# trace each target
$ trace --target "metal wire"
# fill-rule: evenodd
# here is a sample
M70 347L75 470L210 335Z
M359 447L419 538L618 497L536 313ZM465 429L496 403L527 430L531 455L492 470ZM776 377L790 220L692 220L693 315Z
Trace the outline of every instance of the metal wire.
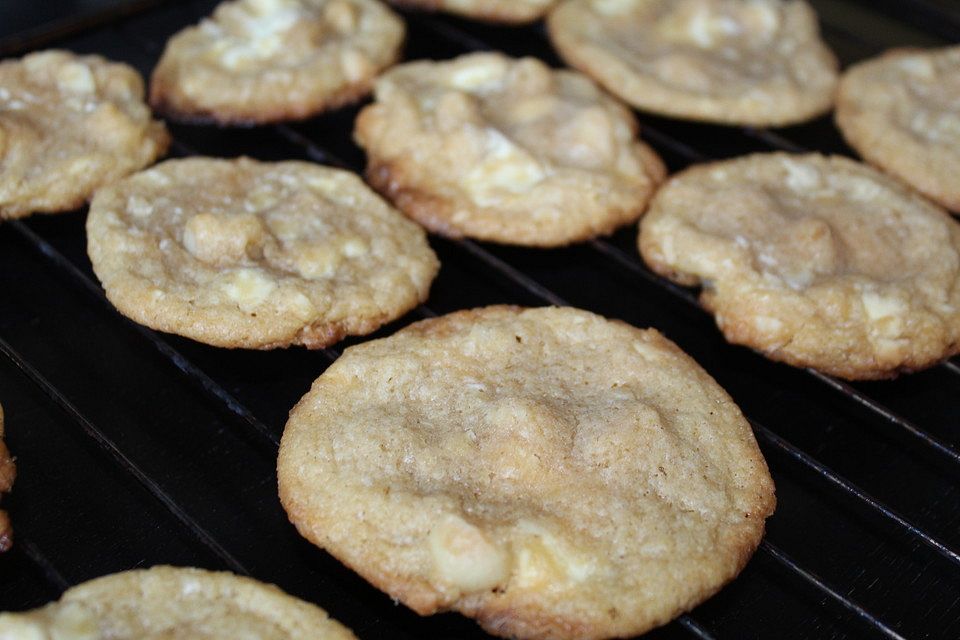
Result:
M802 567L787 554L764 538L760 545L760 549L794 572L810 584L815 585L820 591L824 593L833 601L849 611L877 631L889 638L896 640L906 640L905 638L854 601L848 596L843 595L830 586L815 574Z
M894 510L861 489L857 485L846 479L787 441L767 427L751 419L751 425L760 439L777 448L845 493L870 507L898 525L902 529L920 539L923 543L955 565L960 567L960 552L940 541L910 522Z
M156 482L147 475L140 467L124 454L108 436L88 419L51 383L4 340L0 337L0 353L7 358L47 395L54 404L58 406L125 471L144 487L149 493L207 548L223 561L224 565L238 573L249 574L244 566L189 514Z
M54 587L60 591L64 591L71 586L69 581L65 578L55 566L35 544L21 532L16 532L16 543L13 549L9 553L23 553L40 571L48 584Z

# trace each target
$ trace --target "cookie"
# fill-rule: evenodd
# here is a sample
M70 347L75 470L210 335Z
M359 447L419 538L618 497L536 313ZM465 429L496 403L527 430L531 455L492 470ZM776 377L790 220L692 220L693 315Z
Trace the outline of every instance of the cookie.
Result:
M3 440L4 432L4 419L2 407L0 407L0 496L11 491L16 475L16 467L13 459ZM13 540L13 531L8 514L0 509L0 552L5 552L11 548Z
M230 573L164 566L157 566L150 569L127 571L98 578L66 590L59 601L29 612L0 614L0 640L41 640L48 639L101 640L233 640L244 638L262 640L353 640L355 636L318 607L288 595L276 587Z
M469 18L503 24L523 24L533 22L541 18L556 4L557 0L389 0L395 6L435 11L443 11Z
M76 209L88 201L96 189L119 179L150 164L167 150L169 137L163 124L153 120L144 102L143 82L135 70L125 64L115 63L96 55L78 56L70 52L53 50L30 54L21 59L0 61L0 220L23 217L33 213L52 213Z
M367 95L378 72L397 61L405 32L403 21L377 0L230 0L217 6L211 17L172 36L151 78L150 101L154 108L177 120L247 125L305 118L358 100Z
M847 141L864 159L906 182L940 204L960 213L960 45L932 50L902 49L890 51L879 57L855 65L846 71L841 79L835 121Z
M731 125L780 126L806 121L824 113L832 107L837 81L837 62L820 37L815 12L802 0L566 0L548 16L549 37L563 59L639 109L672 117Z
M666 169L653 150L636 139L637 123L627 109L601 92L591 81L576 72L552 70L534 58L513 59L498 53L477 53L442 62L420 61L397 66L377 81L374 102L359 114L354 137L368 154L367 181L393 201L403 212L433 232L453 238L464 236L504 243L547 247L564 245L606 233L639 218Z
M518 638L599 638L632 636L662 624L710 596L740 571L760 541L775 502L773 485L750 428L733 401L692 359L654 330L641 330L576 309L488 307L418 322L389 337L349 348L317 381L292 412L282 438L278 463L280 499L299 532L420 615L454 609L474 618L491 634Z
M425 300L439 264L422 231L377 196L354 174L305 162L263 163L244 158L233 160L196 158L168 161L96 193L87 222L88 253L109 299L121 313L144 325L221 347L270 348L297 344L319 349L346 336L367 334Z
M644 260L655 271L685 285L703 285L702 299L729 342L753 347L770 358L850 379L884 378L931 365L960 350L960 227L947 213L871 167L846 158L770 153L692 167L672 179L659 191L641 225L639 247Z

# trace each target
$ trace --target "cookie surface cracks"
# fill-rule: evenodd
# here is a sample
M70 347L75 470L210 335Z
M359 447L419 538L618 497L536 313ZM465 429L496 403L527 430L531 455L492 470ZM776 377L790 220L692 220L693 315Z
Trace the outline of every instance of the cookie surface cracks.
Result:
M624 107L598 90L590 81L576 72L551 70L535 58L513 59L494 53L480 53L438 63L422 61L401 65L378 79L375 103L360 112L354 136L368 154L367 181L389 197L403 212L436 233L452 237L465 236L512 244L556 247L603 234L638 218L665 172L662 162L649 147L636 139L637 123Z
M551 40L565 61L596 79L608 90L640 109L669 116L725 124L780 126L812 119L832 108L837 81L837 61L820 38L815 13L803 0L567 0L551 13L547 21Z
M229 0L218 5L211 17L172 36L151 79L150 103L162 113L182 120L215 121L224 124L252 124L304 118L357 100L369 93L375 75L398 59L405 31L403 21L377 0Z
M169 161L97 193L87 222L89 255L109 298L122 313L147 326L224 347L267 348L299 344L318 349L345 336L367 334L425 300L439 265L421 229L394 210L351 173L304 162L260 163L246 158L233 161L197 158Z
M23 613L0 613L0 637L21 640L217 640L353 640L355 636L318 607L288 595L276 587L229 573L163 566L144 570L134 570L101 577L68 589L59 600L44 607Z
M135 70L124 64L111 62L99 56L78 56L66 51L51 50L28 55L21 59L0 62L0 218L18 218L34 213L52 213L76 209L89 199L96 188L119 179L151 163L168 149L169 137L163 124L153 120L144 102L143 82Z
M903 49L890 51L879 57L853 66L842 76L835 119L847 141L869 162L898 177L948 209L960 213L960 45L934 50Z
M960 227L947 213L871 167L840 157L773 153L696 166L674 177L658 194L641 226L639 245L644 259L654 270L680 283L704 285L702 299L729 341L754 347L772 358L851 379L891 377L898 372L924 368L958 351L960 344Z
M641 330L575 309L488 307L416 323L387 338L352 347L320 377L292 413L283 436L278 464L281 501L301 533L420 614L452 609L476 618L489 633L524 638L594 638L631 636L661 624L709 596L739 572L758 543L774 504L773 485L748 425L732 401L700 367L656 331Z

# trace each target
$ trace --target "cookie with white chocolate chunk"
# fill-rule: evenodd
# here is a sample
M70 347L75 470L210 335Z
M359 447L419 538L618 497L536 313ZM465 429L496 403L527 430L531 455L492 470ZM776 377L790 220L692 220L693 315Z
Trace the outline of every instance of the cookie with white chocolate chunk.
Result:
M636 138L637 124L629 111L577 72L552 70L534 58L513 59L498 53L477 53L442 62L418 61L395 67L376 82L375 103L362 110L357 120L355 138L368 154L367 180L407 215L437 234L532 246L561 246L610 232L639 218L666 170L653 150Z
M233 160L195 158L168 161L98 192L91 206L87 226L89 256L110 300L124 315L153 328L182 335L216 346L266 349L297 344L319 349L349 335L368 334L425 300L439 265L421 229L394 210L352 173L303 162L263 163L244 158Z
M0 640L237 640L243 638L261 640L356 640L354 635L316 606L288 595L274 586L225 572L215 572L192 568L157 566L150 569L127 571L98 578L68 589L59 600L41 608L21 613L0 613Z
M779 126L806 121L830 110L833 104L838 75L836 59L820 38L815 11L803 0L565 0L548 17L549 36L562 58L638 109L668 116L716 123L761 126Z
M79 56L66 51L53 50L29 54L21 59L0 61L0 219L24 217L32 213L52 213L76 209L88 200L97 188L121 178L150 164L167 150L169 137L163 124L152 119L144 100L143 81L135 70L124 64L112 62L95 55Z
M644 260L654 270L682 284L703 286L702 300L729 341L755 348L771 358L850 379L883 378L929 366L960 351L960 225L941 209L870 166L841 157L772 153L695 166L674 177L658 193L641 225L639 247Z
M556 4L557 0L389 0L393 5L435 11L442 11L466 17L495 23L512 24L523 24L535 21L542 17Z
M835 121L845 138L865 160L896 176L947 208L960 213L960 45L936 49L898 49L852 66L841 77Z
M154 108L173 118L189 121L214 121L221 124L253 124L305 118L358 100L370 92L375 75L397 60L405 33L404 23L378 0L229 0L218 5L211 17L172 36L151 78L150 101Z
M633 636L665 623L713 594L742 569L760 540L775 503L773 484L748 424L728 395L691 359L662 335L571 308L524 309L499 306L464 311L416 323L390 337L348 348L292 411L282 438L278 463L280 500L300 532L381 589L422 615L452 609L474 618L491 634L520 638L580 639Z

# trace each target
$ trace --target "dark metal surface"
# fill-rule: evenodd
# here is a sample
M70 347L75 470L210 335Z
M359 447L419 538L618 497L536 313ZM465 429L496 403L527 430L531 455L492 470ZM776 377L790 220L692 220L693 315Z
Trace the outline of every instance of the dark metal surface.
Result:
M255 576L319 604L365 638L484 637L473 623L452 613L421 620L297 536L277 502L274 456L288 410L345 345L313 353L299 349L271 352L224 351L136 326L119 316L105 299L85 257L84 212L0 224L0 401L6 410L9 445L18 458L20 477L8 501L16 532L15 548L0 559L0 609L21 609L47 602L69 585L110 572L161 563L223 568ZM773 363L745 349L726 345L692 292L653 276L637 258L633 225L611 237L566 249L543 251L431 238L444 266L427 303L377 336L426 316L489 303L572 304L641 326L655 326L689 352L729 391L750 418L777 485L779 508L768 524L768 536L742 575L718 595L649 638L959 638L960 619L960 366L953 361L896 381L853 384ZM826 37L845 65L893 46L944 44L960 36L960 7L946 0L882 1L816 0ZM350 140L354 108L301 123L239 130L173 126L174 154L247 155L263 159L306 158L359 170L364 159ZM76 30L52 44L128 62L148 75L168 35L212 10L213 0L125 4L137 13L116 12L116 2L101 2L106 11L56 22ZM848 152L828 118L776 131L707 126L641 115L644 136L675 171L693 162L770 149ZM536 55L556 64L540 26L518 29L496 28L436 15L406 14L410 30L406 56L442 58L485 47ZM0 27L0 52L36 45ZM3 0L4 12L40 3Z

